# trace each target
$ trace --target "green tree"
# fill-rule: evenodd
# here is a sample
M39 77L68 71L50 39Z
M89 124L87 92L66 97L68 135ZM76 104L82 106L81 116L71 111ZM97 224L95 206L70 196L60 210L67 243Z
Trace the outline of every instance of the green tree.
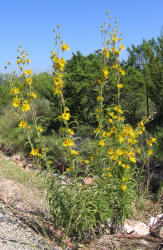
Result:
M65 84L64 93L65 97L68 101L68 106L70 107L72 115L82 122L88 122L89 118L88 119L88 114L94 111L94 109L96 101L96 97L97 95L95 90L97 82L98 77L99 78L101 70L101 57L99 52L94 53L87 56L83 56L79 51L77 53L73 55L71 59L67 61L66 71L65 78Z
M135 102L138 96L138 92L142 98L142 104L144 98L144 113L148 116L152 115L153 111L156 111L156 118L158 122L162 116L163 91L163 36L162 35L155 40L153 37L150 41L143 40L142 44L137 46L132 45L132 48L128 48L129 55L126 65L127 71L132 67L134 68L135 74L141 74L142 87L140 92L140 85L136 86L139 88L133 90L135 93ZM129 83L128 78L130 78L128 74L126 74L126 80L129 90ZM134 81L137 82L137 76ZM139 109L139 104L137 108ZM139 102L140 105L140 99Z

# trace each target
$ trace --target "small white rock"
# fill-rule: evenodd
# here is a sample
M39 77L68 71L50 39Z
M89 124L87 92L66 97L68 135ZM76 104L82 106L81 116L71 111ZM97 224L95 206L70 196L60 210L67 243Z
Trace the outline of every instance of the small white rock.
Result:
M148 224L150 225L148 226L155 226L156 225L158 221L157 217L151 217Z
M163 214L158 214L157 217L158 219L162 219L163 218Z
M145 240L141 240L141 243L144 245L148 245L150 244L146 241Z
M145 224L141 222L135 222L128 220L126 220L124 224L124 230L128 233L133 233L131 232L136 233L142 235L148 235L149 233L150 227Z
M159 233L160 238L162 238L163 240L163 227L161 227Z
M158 220L163 218L163 214L159 214L155 217L151 217L148 224L150 225L148 226L155 226L157 224Z

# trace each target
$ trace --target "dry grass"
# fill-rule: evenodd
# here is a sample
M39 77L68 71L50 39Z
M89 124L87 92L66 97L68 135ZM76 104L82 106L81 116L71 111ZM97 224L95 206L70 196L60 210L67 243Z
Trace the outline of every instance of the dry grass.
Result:
M46 191L43 187L43 179L39 177L35 171L22 169L12 161L2 158L0 160L0 198L9 206L14 209L18 216L22 217L25 222L36 231L40 231L46 235L45 225L44 227L44 221L50 221L50 217L48 207L46 203Z

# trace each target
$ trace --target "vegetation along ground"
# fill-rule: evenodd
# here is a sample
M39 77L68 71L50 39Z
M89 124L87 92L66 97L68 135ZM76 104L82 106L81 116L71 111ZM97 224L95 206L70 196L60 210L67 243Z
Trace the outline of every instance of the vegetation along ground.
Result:
M101 26L102 48L87 56L83 56L79 51L66 61L64 57L64 51L68 51L69 47L61 38L59 24L54 31L55 43L50 57L53 67L53 74L46 73L32 74L28 53L19 45L16 71L10 72L10 61L6 67L9 73L1 76L0 83L0 148L6 156L21 155L18 167L8 167L8 162L1 161L1 184L7 178L9 183L13 182L24 183L31 181L30 188L37 189L37 194L43 190L43 199L34 197L34 190L29 202L29 194L25 187L14 195L14 203L20 206L19 195L28 200L26 210L30 206L37 206L40 213L39 222L34 224L37 230L47 235L51 234L50 239L57 240L62 247L77 248L85 246L89 249L98 236L115 232L117 227L120 233L122 226L126 219L134 220L145 219L147 215L162 213L163 153L163 38L162 31L157 39L143 40L142 44L127 49L129 54L128 59L120 61L119 56L125 48L122 42L122 35L118 29L118 21L112 22L107 11L105 24ZM133 245L128 246L114 239L110 249L124 249L120 246L130 249L135 249ZM23 172L20 167L33 170ZM129 245L129 236L126 236Z

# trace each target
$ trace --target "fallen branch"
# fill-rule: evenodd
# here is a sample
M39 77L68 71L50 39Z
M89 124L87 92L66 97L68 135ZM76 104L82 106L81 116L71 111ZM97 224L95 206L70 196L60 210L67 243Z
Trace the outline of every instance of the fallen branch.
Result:
M138 239L144 239L154 242L161 242L162 240L163 239L153 237L151 236L144 235L134 234L118 234L114 236L117 238L129 238L133 239L131 238Z

